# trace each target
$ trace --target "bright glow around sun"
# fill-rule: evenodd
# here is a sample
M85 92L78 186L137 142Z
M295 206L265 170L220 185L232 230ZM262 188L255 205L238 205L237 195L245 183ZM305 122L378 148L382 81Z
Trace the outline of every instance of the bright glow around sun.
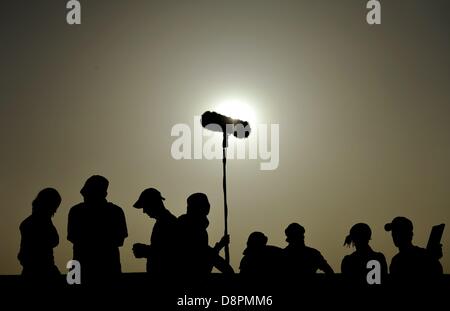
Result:
M219 113L236 119L240 119L244 121L248 121L251 125L256 123L256 114L254 110L249 106L247 102L239 99L227 99L219 103L215 110Z

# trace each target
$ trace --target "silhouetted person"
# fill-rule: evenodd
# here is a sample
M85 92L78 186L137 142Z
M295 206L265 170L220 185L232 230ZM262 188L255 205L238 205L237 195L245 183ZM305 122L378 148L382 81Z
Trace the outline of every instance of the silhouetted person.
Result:
M280 248L275 246L267 245L268 238L261 232L254 232L249 235L247 242L247 247L244 251L240 264L240 274L247 276L258 277L275 276L279 275L282 268L283 250Z
M133 252L136 258L147 258L147 272L153 275L160 276L175 275L177 271L178 248L177 241L177 218L166 209L163 202L164 198L159 191L153 188L149 188L142 192L138 200L133 206L141 210L151 218L157 219L153 229L149 245L137 243L133 245Z
M125 239L128 235L125 217L122 209L118 206L111 203L106 200L109 181L103 176L94 175L88 179L80 192L84 198L84 202L72 207L69 213L68 226L68 240L73 243L73 259L78 260L81 265L81 283L100 282L105 283L110 280L116 280L121 272L120 256L119 249L123 244Z
M52 222L52 218L56 212L61 202L61 198L57 190L50 188L46 188L39 192L39 193L32 203L32 214L20 224L21 242L18 258L23 268L22 274L27 281L39 284L52 284L61 280L60 272L54 262L53 250L59 243L59 238L58 233Z
M306 247L304 239L305 229L297 223L292 223L285 229L286 239L288 245L284 250L286 269L287 274L309 278L313 276L319 269L326 274L334 274L333 270L318 250L307 246Z
M438 258L433 257L426 249L415 246L412 242L413 236L413 224L408 218L402 217L395 217L392 222L385 225L385 230L391 232L394 244L400 251L392 259L390 267L390 273L394 282L410 283L408 284L419 283L425 281L437 281L443 273L443 270Z
M203 193L195 193L187 198L187 213L179 217L178 221L180 236L181 265L182 269L181 273L186 276L195 277L202 277L206 276L211 272L213 267L226 274L230 274L234 273L232 268L223 258L219 256L219 252L225 245L229 243L229 237L225 236L213 247L209 247L207 228L209 225L208 215L210 210L210 205L207 196Z
M386 280L387 272L387 265L385 257L382 253L373 251L369 244L371 238L372 232L369 226L363 222L353 225L348 236L346 237L344 245L349 246L353 246L356 250L351 254L344 257L341 264L341 271L347 280L355 284L366 285L368 284L367 279L367 275L372 269L367 267L367 263L372 260L375 260L379 262L381 270L381 280L382 284Z

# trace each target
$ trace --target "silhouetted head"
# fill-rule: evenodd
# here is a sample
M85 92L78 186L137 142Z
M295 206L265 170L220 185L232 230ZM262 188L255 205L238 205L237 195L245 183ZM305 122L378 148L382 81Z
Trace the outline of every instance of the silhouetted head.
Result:
M191 195L190 195L187 200L187 213L193 215L198 216L202 216L206 217L209 213L210 209L210 205L207 197L206 194L202 193L195 193Z
M143 212L152 218L157 218L165 209L163 201L165 199L157 189L153 188L149 188L144 190L141 194L139 198L133 206L139 209L143 209Z
M268 239L262 232L254 232L250 234L247 241L247 248L253 248L251 249L260 248L266 246Z
M371 238L372 233L370 228L367 224L363 223L358 223L354 225L353 225L348 236L346 237L344 245L349 245L347 246L354 245L357 249L360 247L366 246L368 245Z
M408 218L404 217L395 217L392 222L385 225L385 230L389 232L390 230L392 235L393 241L396 247L401 248L409 246L412 244L413 232L413 224Z
M243 253L245 255L256 254L260 254L260 250L261 251L266 247L268 239L262 232L254 232L249 235L247 242L247 246Z
M291 223L285 230L286 238L287 236L286 241L290 244L295 245L304 244L304 235L305 231L304 227L297 223Z
M32 214L39 215L48 217L52 217L56 212L61 202L61 197L57 190L50 188L45 188L38 193L37 197L33 200L32 205Z
M104 201L107 195L108 185L109 187L109 181L105 177L98 175L94 175L87 179L83 187L80 192L84 198L85 202L93 202Z

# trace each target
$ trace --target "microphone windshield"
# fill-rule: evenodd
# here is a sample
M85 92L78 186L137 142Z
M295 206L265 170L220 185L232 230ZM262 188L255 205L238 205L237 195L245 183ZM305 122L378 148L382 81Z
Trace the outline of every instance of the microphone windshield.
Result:
M250 135L251 129L249 123L238 119L234 119L220 114L215 112L208 111L202 114L201 123L203 127L207 129L212 131L226 133L229 135L233 135L238 138L246 138Z

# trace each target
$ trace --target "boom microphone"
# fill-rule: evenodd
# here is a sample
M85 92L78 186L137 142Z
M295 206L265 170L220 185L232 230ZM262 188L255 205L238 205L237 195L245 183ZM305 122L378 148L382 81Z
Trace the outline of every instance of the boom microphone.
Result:
M228 135L233 135L238 138L247 138L250 134L251 129L249 123L238 119L234 119L214 112L208 111L201 116L201 123L203 127L209 130L223 133L223 157L222 161L223 165L223 182L224 204L224 217L225 223L224 232L224 236L228 236L228 212L227 199L226 176L226 149L228 146ZM225 243L225 261L229 264L230 260L229 245Z
M251 130L250 126L248 122L237 119L235 119L219 114L215 112L208 111L202 114L201 123L203 127L209 130L217 132L222 132L231 135L231 134L238 138L247 138L250 134Z

